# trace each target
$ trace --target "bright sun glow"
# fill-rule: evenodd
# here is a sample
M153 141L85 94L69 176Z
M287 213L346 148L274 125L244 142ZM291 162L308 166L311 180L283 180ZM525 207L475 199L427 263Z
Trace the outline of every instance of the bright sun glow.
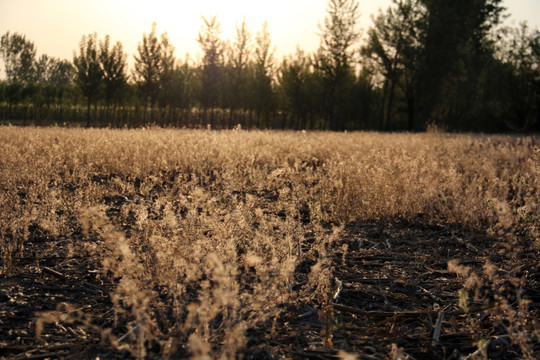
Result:
M132 29L138 28L141 33L149 30L151 22L157 22L157 32L167 31L177 49L177 53L180 57L186 52L192 53L198 50L195 40L203 22L201 17L217 16L221 24L222 38L232 40L235 35L235 28L245 18L249 29L255 35L265 21L268 22L268 27L274 46L278 47L280 53L292 53L297 45L311 49L318 45L317 28L317 22L323 17L326 6L326 1L312 1L312 7L305 7L305 2L299 1L286 3L282 1L275 2L258 2L241 0L235 1L227 1L207 0L195 2L179 2L163 1L153 2L151 6L146 2L141 1L136 3L135 14L130 22Z
M110 34L112 42L121 41L131 63L142 35L150 31L152 23L156 21L158 34L168 31L171 42L176 48L176 56L183 59L187 52L193 59L200 53L196 38L202 24L201 16L207 17L216 15L220 21L224 40L233 40L236 26L245 16L248 27L254 36L264 22L268 21L268 30L278 58L295 52L297 46L308 52L315 51L319 44L318 25L324 18L328 0L275 0L266 2L249 0L200 0L196 1L178 0L130 0L0 0L0 34L9 31L24 34L37 45L38 53L71 60L80 40L83 35L96 32L100 38ZM540 11L540 0L506 0L505 4L516 21L528 20L532 27L539 26L540 20L537 15ZM361 16L359 28L365 33L371 24L371 16L381 8L385 9L392 0L359 0Z

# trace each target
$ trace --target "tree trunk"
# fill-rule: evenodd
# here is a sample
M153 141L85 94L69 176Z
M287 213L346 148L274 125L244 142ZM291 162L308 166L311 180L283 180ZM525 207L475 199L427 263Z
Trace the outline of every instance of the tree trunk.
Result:
M86 124L86 127L89 128L90 126L90 117L91 101L91 97L88 97L87 106Z
M383 124L383 128L384 130L388 130L390 125L394 96L395 88L395 82L391 80L391 85L388 100L386 112L386 117Z

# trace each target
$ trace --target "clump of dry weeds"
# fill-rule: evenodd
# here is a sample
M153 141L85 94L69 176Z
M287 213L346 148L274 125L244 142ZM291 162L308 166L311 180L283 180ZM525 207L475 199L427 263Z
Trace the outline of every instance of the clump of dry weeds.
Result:
M263 324L270 326L288 304L307 299L318 304L326 321L333 322L330 307L333 290L329 245L339 237L340 225L352 221L374 219L416 219L436 223L448 223L488 232L492 236L507 240L520 235L534 241L539 239L540 189L539 141L533 137L431 134L326 133L241 131L143 130L97 130L3 127L0 132L0 214L1 257L3 272L15 271L11 259L20 255L25 243L40 237L61 237L83 242L86 253L100 259L103 275L116 281L111 297L116 321L105 334L113 345L143 359L151 347L167 357L181 354L204 358L212 354L222 358L233 358L247 346L246 331ZM294 269L308 257L315 262L304 287L299 286ZM487 267L483 283L493 284L495 275ZM320 335L331 344L330 324ZM507 310L508 321L520 314ZM467 291L476 289L467 280Z

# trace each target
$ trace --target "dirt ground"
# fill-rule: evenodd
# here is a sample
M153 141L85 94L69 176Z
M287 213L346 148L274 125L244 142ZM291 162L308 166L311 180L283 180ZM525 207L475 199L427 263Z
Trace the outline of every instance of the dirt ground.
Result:
M249 343L241 354L246 359L310 358L315 359L336 359L340 350L355 354L361 359L381 359L401 356L419 359L460 359L477 351L479 340L488 340L485 347L489 358L500 359L523 358L523 353L508 335L508 314L497 305L496 299L505 298L512 307L517 309L519 298L529 300L528 311L519 318L531 328L538 329L540 315L540 266L537 253L530 245L507 242L445 224L427 226L419 219L414 222L385 221L351 224L345 228L342 239L334 244L333 255L335 296L325 309L313 303L295 303L283 309L281 315L265 326L248 330ZM109 292L116 284L101 273L98 260L78 250L84 239L53 238L35 232L25 246L23 256L15 260L16 275L0 275L0 358L27 359L63 358L70 359L99 359L130 358L129 354L114 349L101 339L100 332L78 323L56 323L45 325L40 337L36 337L36 321L39 313L56 309L59 304L68 303L86 314L96 328L107 328L115 321ZM484 272L482 267L487 261L495 266L495 275L476 291L481 297L468 303L467 311L458 306L458 293L464 286L464 279L448 270L448 262L455 258L481 276ZM296 269L296 288L301 289L315 260L307 258ZM540 355L540 345L537 339L528 339L535 357ZM159 358L159 348L149 349L149 358ZM178 359L187 356L184 352L177 355Z

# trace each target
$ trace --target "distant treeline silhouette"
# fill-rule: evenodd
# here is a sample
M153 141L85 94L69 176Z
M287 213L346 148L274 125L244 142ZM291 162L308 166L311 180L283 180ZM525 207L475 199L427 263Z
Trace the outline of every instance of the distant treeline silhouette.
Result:
M298 46L296 53L277 60L266 23L254 35L244 21L237 26L235 39L224 41L217 17L204 18L197 39L203 55L200 60L174 58L174 49L166 32L157 36L154 23L150 32L143 35L134 58L134 67L129 70L121 42L111 44L109 34L100 40L96 33L83 36L71 61L37 55L34 43L21 34L6 32L1 38L0 51L5 67L6 79L0 83L0 119L3 123L44 125L57 123L70 126L123 127L159 126L226 129L239 126L246 128L345 130L401 130L422 131L432 124L448 130L497 132L506 131L540 131L540 32L523 23L516 27L506 26L501 22L507 15L501 0L394 0L388 8L375 16L373 25L360 36L358 2L351 0L329 0L326 16L320 26L320 47L313 53L306 53Z

